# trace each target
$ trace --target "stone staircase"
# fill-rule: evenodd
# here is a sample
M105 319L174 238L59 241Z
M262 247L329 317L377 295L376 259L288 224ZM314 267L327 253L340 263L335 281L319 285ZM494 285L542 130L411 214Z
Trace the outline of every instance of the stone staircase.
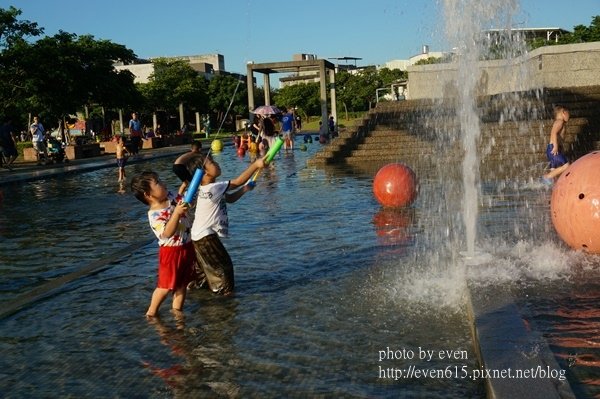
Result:
M571 112L564 143L567 156L573 160L600 146L600 85L575 88L547 89L537 92L508 93L479 98L477 106L480 133L477 144L480 174L485 179L525 178L540 175L546 166L545 151L552 122L552 106L557 103L567 106ZM318 152L307 163L314 166L343 165L362 171L371 172L390 162L403 162L419 173L443 170L460 172L464 151L459 132L460 128L456 111L457 105L456 100L424 100L380 103L377 107L369 112L357 127L343 132Z

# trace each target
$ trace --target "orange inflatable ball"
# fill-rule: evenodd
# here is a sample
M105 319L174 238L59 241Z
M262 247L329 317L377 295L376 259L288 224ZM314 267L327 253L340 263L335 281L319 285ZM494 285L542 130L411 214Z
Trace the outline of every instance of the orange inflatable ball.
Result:
M415 200L417 193L417 179L415 173L407 166L401 163L394 163L383 166L375 176L373 184L373 192L375 197L380 204L385 207L403 207L409 205Z
M556 231L562 240L572 248L600 255L600 151L595 151L578 159L563 172L553 187L551 202L551 213L552 221Z

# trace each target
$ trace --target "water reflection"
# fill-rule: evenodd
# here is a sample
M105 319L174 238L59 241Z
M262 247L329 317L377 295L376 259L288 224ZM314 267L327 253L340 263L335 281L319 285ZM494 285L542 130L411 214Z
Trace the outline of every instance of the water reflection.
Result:
M0 259L0 294L5 302L51 279L80 269L86 265L137 244L101 271L67 283L43 299L0 321L0 367L9 387L8 396L162 397L166 396L283 397L341 396L368 397L485 397L482 384L463 380L392 380L379 378L377 353L388 346L407 349L466 350L469 358L459 362L389 361L382 367L445 367L464 364L473 369L477 366L465 310L465 270L456 267L454 226L461 225L456 210L461 207L445 189L454 183L421 179L421 193L411 210L396 211L379 208L371 193L371 175L349 170L318 170L302 167L310 151L279 157L274 168L264 171L255 190L229 208L232 236L225 241L236 267L236 295L232 298L218 298L202 290L189 293L184 320L166 312L156 324L145 320L144 312L155 283L157 245L149 241L145 209L119 187L110 170L67 176L51 184L41 187L30 185L19 187L3 203L0 225L25 223L27 234L21 235L10 229L2 232ZM495 257L490 267L476 271L479 284L500 284L525 291L533 299L535 290L546 284L559 286L568 280L576 292L589 292L592 304L598 287L585 279L598 262L563 248L545 234L544 191L516 186L484 185L484 201L481 214L482 247ZM248 163L226 150L218 154L225 178L237 175ZM135 170L156 169L171 187L178 187L178 179L170 174L170 159L149 164L131 165ZM43 192L45 207L31 210L24 200L35 191ZM556 331L557 344L569 336L536 321L534 306L526 303L541 331ZM597 353L592 350L578 351L580 364L597 361ZM579 338L592 337L596 322L592 316ZM570 319L571 308L565 306L552 320ZM584 309L582 302L558 298L557 304L574 303L573 310ZM540 312L553 312L555 304L539 301ZM594 381L593 372L581 380ZM24 222L18 215L31 214Z

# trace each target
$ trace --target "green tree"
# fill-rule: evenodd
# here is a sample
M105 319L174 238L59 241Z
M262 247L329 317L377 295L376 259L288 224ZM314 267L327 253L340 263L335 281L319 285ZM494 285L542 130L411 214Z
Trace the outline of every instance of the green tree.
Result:
M23 79L26 74L19 61L24 49L28 49L28 44L26 40L31 37L39 36L43 33L43 29L38 27L37 23L26 20L19 21L17 18L22 12L12 6L7 9L0 8L0 113L4 113L18 115L20 110L24 108L23 95Z
M320 115L320 88L319 83L300 83L297 84L286 86L278 90L274 96L274 100L277 105L283 107L297 107L296 111L305 119L310 115Z
M422 59L414 63L414 65L426 65L442 63L444 62L442 58L440 57L427 57L429 58Z
M207 88L207 82L203 75L199 75L185 60L171 60L164 58L154 60L154 71L150 77L148 83L138 85L139 90L144 98L145 110L145 114L150 114L155 111L162 110L166 111L168 115L176 114L180 103L184 104L184 108L188 114L195 112L205 113L208 109ZM192 115L188 115L188 120Z
M21 60L28 76L23 81L28 104L31 109L59 119L66 114L74 113L86 104L99 103L104 105L124 107L134 103L138 100L133 80L133 75L127 71L117 72L113 66L113 61L132 62L135 58L134 53L123 46L106 40L95 40L91 35L79 36L61 31L54 36L42 38L23 53Z
M552 41L548 41L544 39L535 39L529 43L530 48L533 49L548 45L582 43L600 41L600 14L592 18L591 24L587 27L583 25L578 25L573 28L573 32L562 35L557 42Z
M0 111L22 115L30 112L39 113L45 121L50 123L82 109L84 105L94 103L117 106L135 101L137 92L133 83L133 75L128 72L117 72L112 65L116 61L128 63L135 59L135 54L121 45L105 40L97 40L88 35L80 36L62 31L51 37L44 37L34 42L26 40L29 36L38 36L44 31L33 22L16 20L21 11L12 7L7 10L0 9Z
M22 14L22 11L11 6L7 9L0 8L0 50L7 49L29 37L33 37L41 35L43 33L43 29L38 27L37 23L26 20L19 21L17 17Z
M342 71L336 75L336 95L338 103L342 105L343 109L347 112L367 111L376 102L376 89L382 87L383 82L378 72L375 68L368 68L352 74Z
M578 25L573 28L573 32L565 35L561 36L557 44L563 44L580 43L600 41L600 15L592 18L591 26Z
M216 117L217 126L220 126L231 103L231 108L228 114L228 119L227 123L232 124L236 115L247 115L249 110L247 105L248 93L245 80L238 76L234 75L216 75L210 81L208 87L209 106L211 111Z

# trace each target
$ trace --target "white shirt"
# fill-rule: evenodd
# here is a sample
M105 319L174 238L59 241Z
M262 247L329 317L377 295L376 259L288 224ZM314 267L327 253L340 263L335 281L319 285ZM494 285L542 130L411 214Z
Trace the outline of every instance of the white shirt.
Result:
M229 187L230 181L224 181L222 182L216 182L199 187L197 199L196 203L195 216L191 232L192 240L196 241L208 235L216 233L220 237L228 237L228 218L225 194Z
M43 126L39 121L37 124L35 123L31 125L30 130L32 134L32 141L37 142L45 141L44 140L44 135L45 131Z

